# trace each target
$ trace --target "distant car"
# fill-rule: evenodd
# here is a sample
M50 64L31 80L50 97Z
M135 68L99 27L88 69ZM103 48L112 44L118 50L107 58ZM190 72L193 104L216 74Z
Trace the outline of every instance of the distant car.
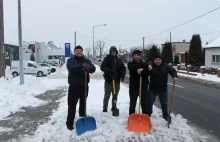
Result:
M39 63L40 66L45 67L49 67L51 69L51 73L52 73L56 72L56 68L55 67L45 63Z
M35 62L31 61L23 61L23 68L24 68L23 70L24 74L33 74L39 77L42 77L47 75L50 74L50 68L46 67L43 67L39 65ZM11 72L13 77L19 76L20 72L19 65L19 61L12 61L11 64Z

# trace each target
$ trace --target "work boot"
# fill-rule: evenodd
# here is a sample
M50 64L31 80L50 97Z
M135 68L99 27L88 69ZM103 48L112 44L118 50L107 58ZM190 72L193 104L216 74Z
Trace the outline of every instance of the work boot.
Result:
M115 108L117 109L112 110L112 115L116 117L119 116L119 109Z
M68 128L71 132L74 128L73 125L71 125L66 122L67 130Z
M112 107L111 110L112 111L118 108L116 107Z
M103 112L107 112L107 109L103 109Z

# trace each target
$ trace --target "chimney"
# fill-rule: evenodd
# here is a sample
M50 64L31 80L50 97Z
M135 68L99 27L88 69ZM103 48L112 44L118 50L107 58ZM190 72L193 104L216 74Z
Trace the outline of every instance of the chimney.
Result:
M206 42L206 46L208 43L209 42Z

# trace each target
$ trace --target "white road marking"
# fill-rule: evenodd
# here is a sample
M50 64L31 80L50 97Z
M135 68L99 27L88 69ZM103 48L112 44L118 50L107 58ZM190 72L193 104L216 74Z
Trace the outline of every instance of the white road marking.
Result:
M185 88L184 87L177 85L174 86L181 88ZM172 83L168 83L168 85L174 85Z

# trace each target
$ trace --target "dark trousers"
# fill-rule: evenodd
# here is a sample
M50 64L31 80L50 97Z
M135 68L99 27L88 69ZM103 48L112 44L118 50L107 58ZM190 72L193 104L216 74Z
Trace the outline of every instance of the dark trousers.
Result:
M69 85L68 96L68 107L67 124L69 125L73 125L74 119L75 119L76 107L79 99L80 99L79 114L79 116L85 116L85 89L84 87L70 86ZM88 95L88 86L87 89L86 98Z
M133 114L134 112L135 114L136 102L137 104L137 99L139 96L139 89L137 89L129 88L130 104L129 111L129 115ZM141 103L142 113L147 114L148 114L147 109L147 97L148 93L147 88L142 88L141 99Z
M106 82L105 80L104 88L105 92L103 102L103 109L107 109L108 107L108 103L111 95L112 93L112 107L113 109L116 108L117 97L120 89L120 84L119 82L115 82L115 87L116 87L115 89L116 93L114 96L113 91L113 87L112 82Z
M149 89L149 102L150 100L148 110L150 112L150 116L152 114L153 110L152 111L153 105L155 101L156 96L158 95L160 102L163 115L163 118L167 120L168 114L168 105L167 107L168 103L168 95L167 91L165 92L159 92Z

